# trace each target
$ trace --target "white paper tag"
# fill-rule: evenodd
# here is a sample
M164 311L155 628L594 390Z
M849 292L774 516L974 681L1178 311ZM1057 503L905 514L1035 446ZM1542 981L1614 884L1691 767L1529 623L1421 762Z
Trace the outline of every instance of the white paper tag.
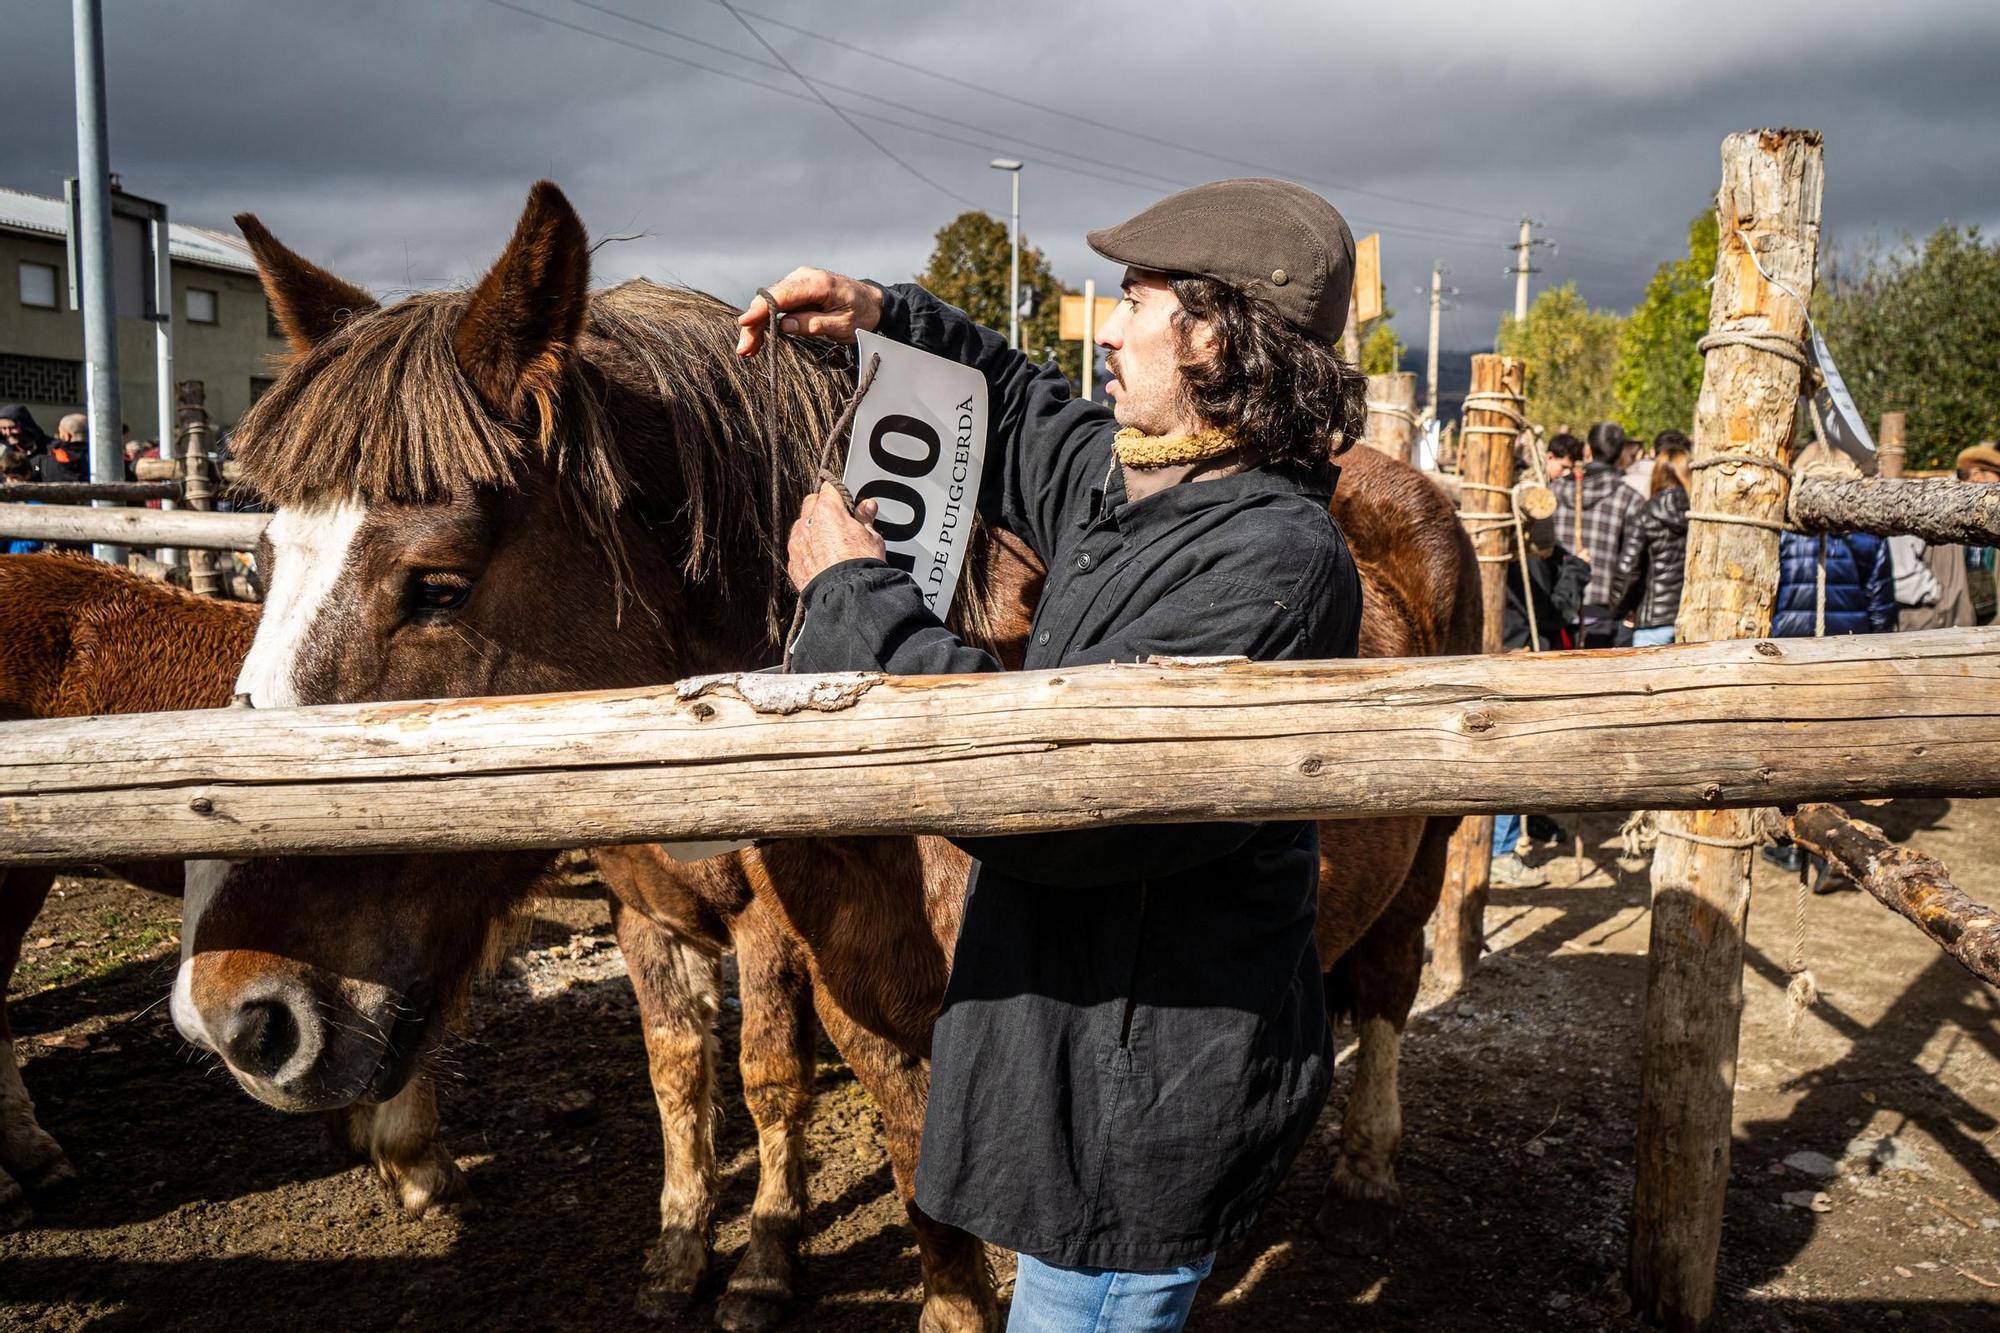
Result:
M962 570L985 459L988 412L986 381L978 370L871 332L858 332L859 363L865 366L872 354L882 358L875 380L857 410L843 478L856 503L873 498L879 506L875 525L886 541L886 560L912 575L930 609L942 620L949 611Z
M980 371L865 330L858 332L860 364L878 353L882 359L875 378L856 411L843 479L856 503L873 498L878 504L876 527L885 539L886 559L912 576L931 610L942 620L948 615L961 575L984 464L988 406L986 381ZM661 844L672 858L685 862L697 861L751 847L749 841L705 841Z
M1810 341L1811 359L1820 372L1822 383L1812 399L1821 431L1829 444L1845 453L1866 471L1874 466L1875 444L1818 330L1813 328Z

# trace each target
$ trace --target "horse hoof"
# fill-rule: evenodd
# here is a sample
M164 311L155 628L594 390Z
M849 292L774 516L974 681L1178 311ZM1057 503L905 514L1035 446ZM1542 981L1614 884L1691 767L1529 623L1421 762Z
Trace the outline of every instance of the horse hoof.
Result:
M636 1311L644 1318L671 1326L683 1323L698 1300L709 1262L707 1247L694 1232L677 1228L662 1233L648 1252L635 1302Z
M790 1303L789 1295L768 1292L731 1290L724 1293L717 1304L714 1321L716 1327L734 1333L763 1333L778 1326L783 1320Z
M991 1308L983 1310L971 1302L963 1299L933 1297L926 1300L921 1312L918 1328L919 1333L998 1333L1002 1326L997 1300L991 1304Z
M1401 1214L1400 1204L1382 1199L1327 1197L1316 1220L1316 1228L1324 1244L1334 1253L1349 1257L1374 1257L1387 1253Z
M385 1189L396 1206L412 1219L419 1219L434 1211L456 1213L470 1210L473 1206L466 1177L450 1157L439 1151L434 1157L406 1165L378 1163L379 1174Z
M33 1217L33 1211L21 1186L3 1171L0 1171L0 1234L8 1234L22 1229L29 1225Z

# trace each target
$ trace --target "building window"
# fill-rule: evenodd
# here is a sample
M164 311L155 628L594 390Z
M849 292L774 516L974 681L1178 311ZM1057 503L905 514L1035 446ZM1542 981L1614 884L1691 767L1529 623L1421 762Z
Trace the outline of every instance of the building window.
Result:
M0 401L25 402L66 406L81 404L83 400L81 361L8 354L0 354Z
M21 260L18 267L20 301L23 306L51 309L57 308L60 271L56 266Z
M250 377L250 402L254 404L275 385L277 379L270 377Z
M215 325L218 321L218 294L212 290L190 287L185 291L185 316L190 323Z

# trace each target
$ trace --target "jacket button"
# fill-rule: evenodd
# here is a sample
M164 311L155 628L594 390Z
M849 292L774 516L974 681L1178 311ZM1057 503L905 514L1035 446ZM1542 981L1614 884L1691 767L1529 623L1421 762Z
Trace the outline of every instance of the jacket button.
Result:
M1051 639L1050 631L1044 630L1037 635L1037 642L1041 645L1047 645Z
M1079 570L1087 571L1092 567L1093 561L1092 557L1087 551L1078 555L1076 565Z
M1273 271L1271 275L1271 280L1273 285L1282 286L1288 282L1288 274L1284 269L1280 268Z

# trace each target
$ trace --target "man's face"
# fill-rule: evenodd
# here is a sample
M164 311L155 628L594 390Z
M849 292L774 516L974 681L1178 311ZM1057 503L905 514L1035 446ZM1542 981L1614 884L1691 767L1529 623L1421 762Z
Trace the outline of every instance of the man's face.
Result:
M1960 480L1973 483L2000 483L2000 469L1981 463L1974 463L1967 466L1960 474Z
M1569 476L1571 469L1571 460L1559 456L1549 455L1546 460L1548 475L1551 481L1561 480Z
M12 418L0 418L0 445L19 446L24 442L20 424Z
M1181 307L1173 291L1161 275L1128 268L1123 285L1124 297L1113 316L1097 331L1096 343L1108 349L1107 366L1112 378L1105 387L1115 404L1115 417L1121 425L1155 436L1197 429L1199 424L1190 422L1180 386L1180 355L1173 320Z

